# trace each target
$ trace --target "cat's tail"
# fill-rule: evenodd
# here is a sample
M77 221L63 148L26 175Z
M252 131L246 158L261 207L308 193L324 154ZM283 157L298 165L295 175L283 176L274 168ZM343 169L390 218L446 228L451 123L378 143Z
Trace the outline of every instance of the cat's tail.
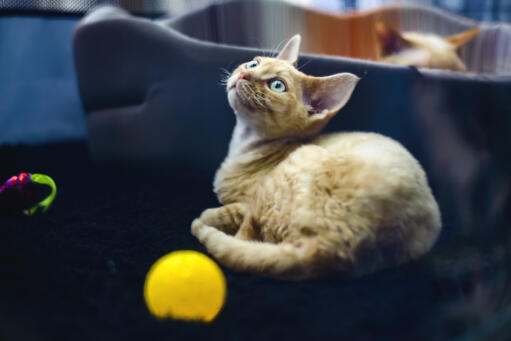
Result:
M200 219L196 219L192 225L192 232L205 246L210 254L214 257L222 264L234 270L241 271L246 271L276 278L292 280L297 280L317 277L330 271L325 266L333 263L332 261L318 255L309 245L305 243L300 246L293 245L288 243L281 243L277 244L254 241L243 240L227 234L211 226L203 224Z

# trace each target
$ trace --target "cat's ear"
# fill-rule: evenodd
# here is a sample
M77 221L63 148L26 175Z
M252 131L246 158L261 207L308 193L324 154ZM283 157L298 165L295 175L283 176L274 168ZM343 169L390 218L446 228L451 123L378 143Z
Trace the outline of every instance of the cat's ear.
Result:
M325 77L310 77L304 87L303 100L309 114L310 119L317 122L327 120L336 114L348 101L359 79L358 77L350 73L342 73Z
M413 44L406 40L398 29L389 24L380 21L375 23L375 30L378 41L380 48L381 58L398 52L404 48L409 47Z
M475 27L475 28L453 35L446 37L445 40L449 42L455 49L458 49L465 44L479 33L480 29L479 27Z
M298 34L291 38L280 52L276 58L278 59L287 61L294 65L296 65L298 58L300 46L301 38L302 37Z

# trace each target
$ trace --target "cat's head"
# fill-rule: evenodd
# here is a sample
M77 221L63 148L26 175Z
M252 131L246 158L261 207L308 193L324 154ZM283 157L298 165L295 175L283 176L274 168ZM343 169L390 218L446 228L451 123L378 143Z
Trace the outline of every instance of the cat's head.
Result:
M351 73L341 73L326 77L315 77L306 75L295 68L298 57L301 36L295 35L285 46L276 58L264 57L257 57L237 67L227 81L228 100L236 115L262 136L269 138L288 136L309 136L318 133L323 127L346 103L350 97L359 78Z
M479 31L478 27L451 36L443 37L433 34L414 32L400 32L396 29L382 22L378 22L375 26L380 48L380 60L394 64L405 65L410 65L418 67L453 70L454 71L466 71L466 67L458 54L458 49L474 37Z

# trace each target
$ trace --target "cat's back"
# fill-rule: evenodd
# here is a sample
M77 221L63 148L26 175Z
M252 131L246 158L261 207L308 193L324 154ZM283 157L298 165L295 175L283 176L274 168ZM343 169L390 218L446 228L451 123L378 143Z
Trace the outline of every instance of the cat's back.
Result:
M429 188L425 173L417 160L397 141L376 133L354 132L322 135L292 152L285 160L268 175L263 183L263 187L270 196L276 193L291 193L289 200L293 201L297 198L322 197L336 197L333 193L339 188L339 200L344 201L344 196L351 198L359 198L362 204L374 198L395 204L400 201L407 202L412 197L429 202L434 201Z
M324 151L322 164L314 173L324 174L323 178L332 186L338 185L356 188L366 196L389 197L393 200L405 193L419 193L422 197L425 193L430 200L430 192L425 172L419 163L406 148L396 141L388 137L376 133L360 132L347 132L322 135L313 141L313 145L319 147ZM338 175L330 178L330 171Z
M275 170L268 174L268 178L277 177L281 174L287 177L296 178L294 182L300 183L312 175L317 180L325 177L328 182L347 181L351 177L358 183L364 183L364 188L370 190L374 187L381 188L384 183L388 186L393 186L401 187L406 184L410 186L417 184L426 185L425 174L418 162L400 143L392 139L376 133L364 132L344 132L322 135L296 149L285 159L279 165ZM349 178L346 174L352 174Z
M255 207L265 240L276 242L288 238L290 242L301 237L304 231L325 241L338 243L346 238L354 238L358 241L351 243L354 250L370 236L381 233L389 233L399 235L405 248L404 258L414 258L430 249L441 228L440 213L429 187L425 174L417 160L396 140L374 133L349 132L323 135L297 149L268 176L259 189Z
M312 144L322 148L327 151L330 157L334 158L351 156L364 161L373 165L389 166L396 163L400 164L405 161L407 166L412 166L417 163L414 157L398 142L390 138L377 133L365 132L342 132L322 135L315 139Z

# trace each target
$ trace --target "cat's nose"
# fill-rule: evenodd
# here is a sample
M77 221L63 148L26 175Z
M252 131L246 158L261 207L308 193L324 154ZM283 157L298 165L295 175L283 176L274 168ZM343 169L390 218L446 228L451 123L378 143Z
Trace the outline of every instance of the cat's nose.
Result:
M250 74L247 72L243 72L245 71L241 72L240 73L238 76L238 80L244 79L245 80L250 80Z

